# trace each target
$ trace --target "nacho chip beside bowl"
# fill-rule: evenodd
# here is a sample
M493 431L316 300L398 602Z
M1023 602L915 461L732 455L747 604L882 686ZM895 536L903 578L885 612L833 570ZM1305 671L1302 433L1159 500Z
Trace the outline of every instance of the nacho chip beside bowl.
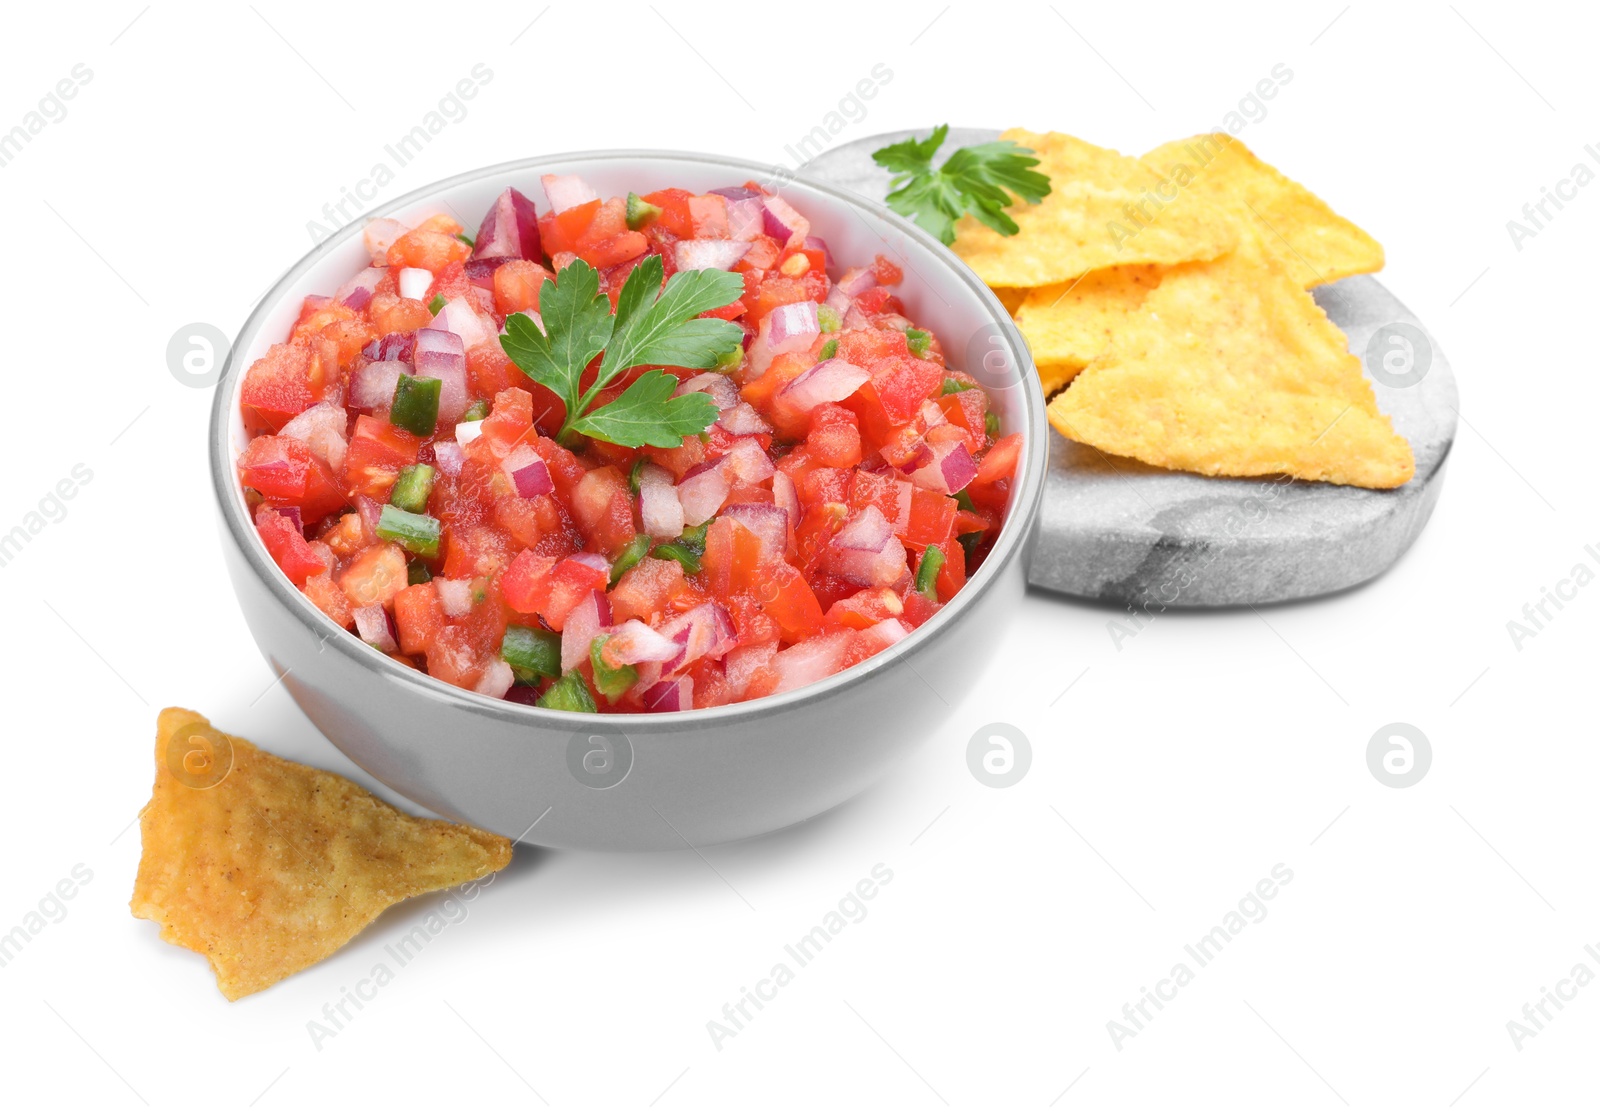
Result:
M1068 282L1035 288L1029 291L1015 318L1037 362L1077 372L1105 350L1128 313L1139 308L1153 289L1159 284L1162 268L1151 266L1130 266L1094 271Z
M953 250L992 287L1031 287L1069 281L1087 272L1119 265L1171 264L1214 258L1231 249L1236 239L1232 216L1197 202L1153 221L1139 216L1141 204L1149 212L1147 194L1162 183L1160 175L1139 160L1061 133L1038 134L1011 128L1001 136L1031 148L1040 159L1039 170L1051 177L1052 191L1037 205L1017 204L1006 210L1020 228L1015 236L1003 236L967 215L959 221Z
M1145 154L1140 160L1163 175L1166 193L1178 190L1178 199L1171 204L1175 212L1193 204L1184 198L1238 206L1255 221L1267 250L1282 261L1292 277L1307 289L1353 275L1376 272L1384 266L1383 247L1357 225L1340 216L1311 191L1257 158L1243 143L1227 135L1213 133L1167 143Z
M140 815L142 854L130 907L135 916L161 924L161 938L204 955L212 966L220 990L231 1001L258 991L335 953L388 907L410 897L475 880L503 868L511 858L508 839L466 826L403 814L343 777L275 757L241 738L217 732L201 714L169 707L159 715L153 796Z
M1373 392L1341 332L1251 231L1244 228L1238 249L1221 259L1174 268L1120 328L1114 343L1049 404L1048 415L1055 429L1073 440L1161 467L1217 476L1291 475L1296 478L1380 489L1401 486L1415 470L1410 447L1378 410Z

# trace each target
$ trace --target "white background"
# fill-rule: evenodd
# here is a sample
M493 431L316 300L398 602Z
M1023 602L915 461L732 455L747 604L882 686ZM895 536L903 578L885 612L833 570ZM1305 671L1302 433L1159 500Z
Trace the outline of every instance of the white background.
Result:
M769 15L755 5L424 5L17 5L7 12L0 132L81 62L93 79L1 174L6 442L0 533L82 462L94 478L0 575L7 729L0 933L16 925L79 862L94 878L0 975L0 1100L9 1106L284 1108L384 1101L530 1107L979 1107L1524 1108L1593 1102L1600 987L1589 986L1518 1050L1505 1025L1600 944L1593 669L1600 586L1586 588L1518 651L1505 626L1600 543L1592 499L1599 184L1589 185L1518 252L1505 225L1600 143L1592 70L1596 20L1577 6L1062 4L803 4ZM221 568L203 446L210 392L174 381L164 351L181 325L210 321L232 336L263 289L312 245L306 227L480 61L494 78L379 200L476 166L557 150L637 146L707 150L775 163L880 61L894 77L838 140L935 123L1063 129L1131 153L1214 126L1280 61L1295 75L1241 138L1385 243L1388 285L1427 322L1457 369L1464 420L1435 518L1413 550L1379 581L1316 604L1162 618L1116 650L1102 609L1035 595L978 689L907 764L868 794L805 827L746 844L648 856L526 852L336 1037L315 1048L306 1027L436 903L394 911L336 957L252 999L226 1004L200 957L166 944L127 911L158 707L184 704L277 751L356 775L292 705L254 649ZM737 1037L716 1049L706 1027L880 861L894 872L880 896ZM1294 881L1136 1037L1116 1048L1106 1026L1281 861ZM968 737L998 718L1027 732L1035 763L1015 788L992 790L967 772ZM1434 763L1419 785L1397 791L1367 771L1367 739L1395 720L1425 731Z

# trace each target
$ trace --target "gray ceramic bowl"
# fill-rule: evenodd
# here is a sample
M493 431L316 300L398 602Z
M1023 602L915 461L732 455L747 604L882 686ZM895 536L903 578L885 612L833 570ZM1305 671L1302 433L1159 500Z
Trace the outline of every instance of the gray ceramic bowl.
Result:
M274 673L317 727L359 766L395 791L440 814L542 846L589 849L663 849L704 845L766 833L813 817L860 792L941 722L987 666L1024 594L1024 561L1043 487L1047 445L1043 398L1020 334L990 291L922 229L855 194L749 162L682 152L619 151L569 154L502 164L429 185L371 214L413 222L441 210L474 222L504 188L514 184L542 203L541 173L581 174L606 197L673 186L699 191L757 180L783 193L810 221L841 263L864 261L881 252L904 267L901 295L910 316L936 329L954 365L986 383L1004 432L1022 431L1024 444L1008 519L988 560L948 607L892 649L816 684L777 696L731 706L673 714L595 716L525 707L458 689L387 659L332 623L279 572L256 536L237 480L235 459L246 442L237 400L244 369L290 329L305 295L330 293L366 264L359 219L301 259L268 293L238 334L216 393L210 431L211 467L220 510L225 558L247 623Z

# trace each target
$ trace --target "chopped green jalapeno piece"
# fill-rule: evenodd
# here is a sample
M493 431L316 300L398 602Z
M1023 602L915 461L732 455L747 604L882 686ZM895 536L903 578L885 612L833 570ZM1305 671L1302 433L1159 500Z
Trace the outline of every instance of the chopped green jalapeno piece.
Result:
M976 508L967 491L964 489L954 495L959 508L970 513L976 513Z
M985 432L991 439L998 438L1000 431L999 419L994 412L990 411L985 413Z
M473 402L463 414L460 420L464 422L474 422L484 420L490 413L490 404L481 398Z
M565 675L542 694L538 699L536 705L542 708L573 712L596 713L597 709L595 702L581 673L575 670Z
M429 497L436 477L436 470L428 464L412 464L402 468L391 492L390 503L403 510L414 513L422 513L426 511Z
M511 666L516 679L524 683L532 683L543 677L560 677L560 634L545 630L513 625L507 627L500 651L501 659Z
M408 585L417 585L429 582L432 578L431 570L422 561L413 559L407 563L407 577Z
M593 669L596 688L612 702L635 684L638 680L637 669L630 664L615 668L608 665L603 658L603 648L609 639L610 635L602 635L595 638L591 645L590 658Z
M819 361L829 359L834 357L838 347L839 342L837 338L833 338L826 341L822 346L819 352Z
M694 552L680 542L670 542L657 545L650 554L657 559L669 559L677 561L687 574L697 574L701 569L699 558L701 553Z
M972 561L975 551L984 539L985 534L981 532L973 532L959 535L957 539L963 546L969 567Z
M614 588L624 574L635 566L650 550L652 539L648 534L637 534L622 550L612 565L609 587Z
M429 312L437 316L446 304L445 299L442 294L436 294L434 298L429 302L428 307Z
M918 567L915 582L915 589L930 600L937 601L936 581L937 577L945 562L945 557L942 550L933 545L925 549Z
M640 479L643 468L649 460L645 457L641 456L633 465L630 470L628 482L631 494L637 497L640 492Z
M660 215L662 211L660 207L646 201L635 193L631 192L627 195L625 213L628 230L637 231L647 223Z
M428 559L435 558L439 553L440 525L438 520L430 516L408 512L392 505L387 505L382 508L375 533L379 538L393 542L415 555Z
M697 526L687 528L679 538L679 542L697 555L704 554L707 534L711 523L709 519Z
M475 242L474 238L469 236L464 233L457 233L456 238L471 248L475 249Z
M397 382L390 413L390 423L422 437L431 436L436 428L442 381L436 378L416 378L402 372Z
M951 377L944 377L941 392L941 397L966 391L974 388L973 384L965 383Z
M830 333L839 331L842 325L842 319L838 311L831 306L824 304L817 307L817 318L821 333Z
M915 328L908 328L905 333L908 348L913 355L919 358L925 358L929 350L932 336L931 332Z

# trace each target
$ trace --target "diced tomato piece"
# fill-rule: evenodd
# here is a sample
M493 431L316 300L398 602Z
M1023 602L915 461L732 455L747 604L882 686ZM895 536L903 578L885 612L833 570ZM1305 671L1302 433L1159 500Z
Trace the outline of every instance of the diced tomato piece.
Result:
M264 503L256 510L255 523L264 544L272 558L296 586L303 586L309 577L329 570L327 562L314 550L291 520Z
M624 231L587 246L578 252L579 257L598 269L614 267L643 255L648 247L646 237L637 231Z
M902 482L890 473L855 470L850 473L848 501L852 510L862 509L869 505L876 505L891 524L898 523L900 512L900 498Z
M377 603L387 605L407 586L407 572L405 552L396 545L384 543L369 548L356 557L339 577L339 585L352 604L357 608Z
M461 230L460 225L446 218L435 217L398 238L389 249L386 260L390 267L408 267L426 269L438 275L452 262L465 262L472 250L457 236Z
M848 502L852 472L841 468L819 466L809 471L797 485L798 492L803 502L810 504L829 503L843 503Z
M868 628L888 618L898 618L904 613L904 606L898 595L892 590L885 588L861 590L832 604L826 613L826 624L830 627L847 628L859 630Z
M238 460L243 484L260 492L268 503L281 506L295 506L301 511L302 521L310 524L347 505L347 500L324 461L302 442L288 437L265 435L251 441Z
M375 294L368 306L368 315L375 333L380 336L396 332L409 331L424 327L431 323L433 315L421 301L390 295Z
M871 383L886 417L894 425L909 424L919 413L923 402L938 394L942 384L943 375L942 368L932 362L908 356L881 358L869 368L872 376Z
M894 329L850 329L838 334L838 346L835 353L837 357L864 369L871 367L877 360L891 356L910 356L904 333Z
M735 627L739 647L778 642L781 632L775 619L766 612L765 605L759 600L748 595L740 594L726 599L726 605Z
M572 495L572 511L579 528L596 551L614 555L628 544L636 533L632 499L627 480L616 467L605 466L586 473L578 483Z
M275 344L248 368L241 389L241 403L255 425L277 430L291 418L322 400L329 376L320 352L307 344Z
M352 493L364 494L380 501L386 500L401 468L417 461L422 439L377 417L362 414L357 420L347 451L344 468L345 487Z
M507 604L517 611L527 614L536 613L548 598L550 574L558 561L553 557L541 556L525 549L513 560L500 577L500 588Z
M779 563L765 570L771 578L768 594L764 596L764 612L777 623L785 642L794 643L815 635L821 631L824 619L823 611L813 591L799 571L787 563Z
M553 630L559 631L563 629L566 618L574 608L594 591L605 591L608 580L606 572L574 559L563 559L557 563L547 577L547 593L536 612Z
M548 269L536 262L528 260L514 259L503 264L494 271L493 285L496 308L503 316L527 310L537 311L543 283L555 277Z
M688 201L693 237L703 239L725 239L729 237L729 229L726 198L716 194L690 196Z
M434 280L424 295L423 301L430 304L437 298L442 298L447 301L470 295L474 288L465 273L464 262L460 260L451 260L435 275Z
M944 553L945 559L936 578L936 592L941 603L949 601L966 583L965 548L952 537L940 543L937 547Z
M706 458L705 445L698 437L687 437L679 447L667 449L647 447L642 450L645 456L671 472L675 480L681 480L688 470L703 462Z
M902 597L904 611L900 618L910 629L915 629L937 613L941 604L928 599L915 590L909 590Z
M907 544L919 549L932 545L940 545L951 538L959 506L954 498L918 487L912 490L909 524L904 539Z
M468 376L472 396L482 398L492 398L501 391L512 388L525 388L533 384L516 366L505 353L496 339L485 342L468 349L466 355Z
M511 546L510 537L503 530L489 525L473 524L462 526L449 525L444 532L446 556L440 575L452 579L468 579L491 576L510 561Z
M707 583L715 597L726 597L732 594L754 592L761 581L761 541L755 533L729 518L716 518L708 529L702 567Z
M902 268L879 253L874 259L873 268L875 278L880 286L896 286L903 280Z
M328 572L311 575L305 582L303 589L308 598L325 614L337 624L347 629L353 625L353 610L348 599Z
M482 436L496 445L497 455L505 455L533 426L533 400L530 392L518 386L513 386L497 392L494 396L489 416L485 418L480 428Z
M775 271L768 273L761 282L753 304L749 318L752 324L757 323L774 309L785 304L813 300L820 300L827 295L827 276L811 273L792 278Z
M806 439L806 446L812 458L825 467L852 468L862 461L862 449L857 416L849 410L831 403L825 403L813 411L811 430Z
M446 625L436 633L426 653L427 670L430 675L459 687L473 688L482 676L491 659L475 645L470 631L462 625Z
M736 271L748 273L753 271L762 272L771 269L777 265L783 246L773 237L762 234L757 236L750 243L750 248L735 266Z
M689 202L693 196L686 190L670 188L643 195L643 200L660 208L661 212L653 221L654 226L660 227L678 238L695 238L694 224Z
M1002 437L992 446L979 463L977 474L973 480L974 485L990 485L1002 480L1008 480L1014 477L1015 469L1020 456L1021 440L1021 433L1013 433Z
M687 584L682 566L676 560L661 560L646 556L623 576L609 594L614 621L619 623L634 617L653 624L673 609L673 601L685 591Z
M376 541L375 535L360 512L350 512L343 515L319 537L340 559L347 559Z
M445 624L445 615L434 583L408 585L396 595L394 601L394 613L401 651L410 654L421 654L428 650L438 632Z

